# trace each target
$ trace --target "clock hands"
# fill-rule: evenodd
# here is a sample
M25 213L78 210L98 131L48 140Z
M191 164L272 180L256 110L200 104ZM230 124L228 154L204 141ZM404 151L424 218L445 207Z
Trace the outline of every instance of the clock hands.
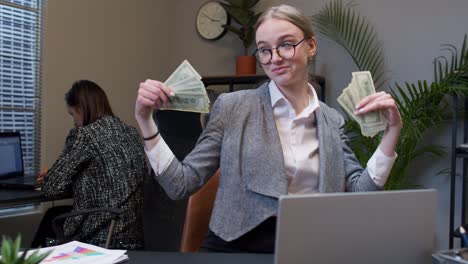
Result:
M198 32L202 38L209 40L214 40L220 38L226 31L227 24L229 21L229 17L226 11L219 1L208 1L201 6L196 16L196 27Z
M205 13L202 13L202 15L203 15L209 19L210 21L215 22L221 22L219 23L223 22L221 20L217 20L212 18Z

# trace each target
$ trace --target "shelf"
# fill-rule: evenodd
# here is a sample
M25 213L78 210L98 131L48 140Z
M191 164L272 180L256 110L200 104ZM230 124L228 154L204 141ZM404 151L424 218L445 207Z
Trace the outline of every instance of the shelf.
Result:
M201 81L204 83L205 87L212 85L229 85L229 92L234 92L234 85L243 84L259 84L270 79L267 75L221 75L219 76L203 76ZM321 89L317 91L319 99L323 102L325 102L325 78L321 76L315 75L309 75L312 84L317 83Z
M254 84L262 82L260 81L265 81L269 79L267 75L239 75L241 76L233 75L223 75L219 76L203 76L202 78L202 82L203 82L205 86L216 85L230 85L230 92L234 91L233 90L233 85L238 84Z

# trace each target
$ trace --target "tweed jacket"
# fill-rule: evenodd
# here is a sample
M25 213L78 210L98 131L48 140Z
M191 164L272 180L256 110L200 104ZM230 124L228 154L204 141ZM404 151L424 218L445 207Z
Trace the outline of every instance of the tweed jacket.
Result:
M105 116L90 124L82 127L73 128L67 137L64 149L53 166L49 170L45 176L42 190L46 196L53 196L67 193L73 195L74 201L73 211L102 207L124 208L124 213L116 219L110 248L139 248L143 246L142 208L143 204L143 182L148 173L144 150L143 143L136 129L125 124L116 117L110 116ZM110 217L109 213L97 213L67 218L64 224L65 237L104 247L109 229Z
M287 194L287 181L282 148L275 123L268 84L266 83L253 90L245 90L221 95L214 103L207 126L201 135L194 150L181 162L175 158L157 179L171 198L175 199L187 197L202 187L219 167L221 172L218 190L210 222L210 229L218 236L227 241L231 241L238 238L255 227L269 217L277 214L279 196ZM380 189L369 176L367 169L363 169L350 148L348 139L343 130L344 120L338 112L321 102L320 108L315 112L319 145L319 192L371 191Z

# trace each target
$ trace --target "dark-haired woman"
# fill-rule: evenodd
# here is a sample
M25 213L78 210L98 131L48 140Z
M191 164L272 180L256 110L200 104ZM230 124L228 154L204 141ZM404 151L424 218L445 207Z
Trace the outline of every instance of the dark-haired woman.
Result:
M86 80L82 80L74 83L72 87L65 95L65 99L68 110L73 119L75 127L69 133L66 140L64 149L55 163L45 175L42 190L46 196L53 196L67 193L71 193L74 198L73 210L79 211L99 207L124 208L124 213L118 217L113 230L110 248L120 248L133 249L143 247L142 209L143 197L143 184L147 171L143 143L136 129L125 124L113 114L105 92L96 83ZM67 218L64 223L65 237L100 246L105 246L111 216L107 213L95 213Z

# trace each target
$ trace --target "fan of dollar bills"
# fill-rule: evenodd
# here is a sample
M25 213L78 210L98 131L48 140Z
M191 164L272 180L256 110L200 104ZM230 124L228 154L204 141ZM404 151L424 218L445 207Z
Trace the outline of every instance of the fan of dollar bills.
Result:
M374 83L370 71L364 71L360 72L352 72L352 82L343 90L341 95L337 99L338 102L348 115L358 122L361 128L361 132L364 136L371 137L375 136L378 132L383 131L386 127L386 121L381 111L373 112L358 116L354 115L355 107L362 98L375 93Z
M169 98L169 102L160 109L164 110L171 110L195 112L208 113L210 101L206 92L205 86L201 80L202 78L186 59L184 60L165 82L165 85L171 88L175 94L175 96Z

